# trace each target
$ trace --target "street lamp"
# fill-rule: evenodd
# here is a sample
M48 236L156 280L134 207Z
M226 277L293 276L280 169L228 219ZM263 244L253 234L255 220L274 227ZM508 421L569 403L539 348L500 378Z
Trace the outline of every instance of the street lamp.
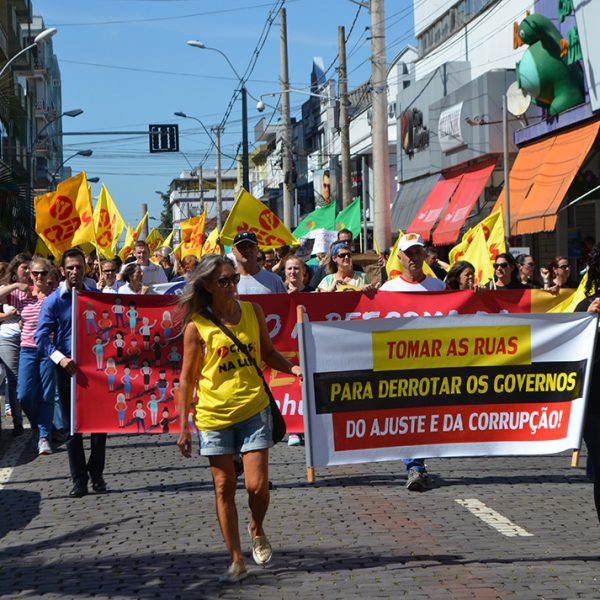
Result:
M210 50L219 53L226 61L238 80L240 87L242 106L242 162L243 186L248 192L250 187L249 178L249 159L248 136L247 92L244 80L235 68L226 54L218 48L210 47L206 46L203 42L196 40L190 40L186 42L189 46L196 48Z
M336 100L329 95L321 94L316 93L298 89L288 88L285 92L281 91L269 92L261 94L257 103L256 108L257 112L263 112L267 105L264 103L263 98L265 96L276 96L281 95L285 93L295 93L302 94L313 97L330 100Z
M65 116L73 118L81 115L84 111L78 108L62 112L62 113L49 121L44 125L36 135L28 151L27 160L28 178L27 201L31 204L32 191L34 182L33 165L33 154L39 141L42 139L42 135L48 127Z
M37 35L34 39L33 43L24 48L16 54L9 60L7 62L0 71L0 77L4 74L7 69L17 58L33 48L38 44L51 37L57 33L57 28L48 28L43 31Z
M88 157L92 156L94 150L88 149L80 150L74 153L64 160L54 173L51 176L53 184L53 189L57 188L56 187L56 181L58 177L58 173L62 170L63 167L68 161L77 156Z

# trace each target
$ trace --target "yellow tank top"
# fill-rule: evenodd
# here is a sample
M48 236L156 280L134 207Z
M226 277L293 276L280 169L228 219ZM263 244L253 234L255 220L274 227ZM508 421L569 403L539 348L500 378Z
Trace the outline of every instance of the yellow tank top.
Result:
M236 344L209 320L199 315L195 315L192 319L206 347L198 384L198 401L196 407L195 422L198 429L206 431L220 430L250 418L265 408L270 403L262 381L255 369L244 355L238 351ZM243 344L247 347L259 366L261 361L259 323L251 302L240 302L241 310L241 318L238 324L227 326Z

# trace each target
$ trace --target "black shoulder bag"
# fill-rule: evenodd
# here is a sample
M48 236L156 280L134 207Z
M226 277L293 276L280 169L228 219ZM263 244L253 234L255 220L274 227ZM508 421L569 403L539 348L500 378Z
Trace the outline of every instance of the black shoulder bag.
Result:
M262 381L266 393L269 399L272 417L272 438L274 443L280 442L286 434L286 426L285 421L261 370L257 364L254 358L248 351L245 346L232 331L227 328L224 324L217 319L213 313L207 310L204 315L226 335L232 340L239 350L248 360L254 367Z

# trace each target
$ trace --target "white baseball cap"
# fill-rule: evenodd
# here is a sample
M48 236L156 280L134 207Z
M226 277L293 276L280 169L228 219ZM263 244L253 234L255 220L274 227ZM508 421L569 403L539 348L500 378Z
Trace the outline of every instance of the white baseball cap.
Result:
M405 252L408 249L413 246L419 246L424 247L425 243L420 235L416 233L407 233L400 238L398 245L398 250Z

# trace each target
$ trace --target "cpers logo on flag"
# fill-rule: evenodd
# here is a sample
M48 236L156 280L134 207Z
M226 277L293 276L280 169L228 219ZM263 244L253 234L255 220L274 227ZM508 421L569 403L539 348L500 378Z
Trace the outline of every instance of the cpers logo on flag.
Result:
M35 198L36 216L36 231L56 258L60 257L65 250L73 246L87 242L94 242L94 231L92 215L92 207L90 193L84 172L83 172L59 184L56 192L52 192Z
M276 214L242 188L237 197L235 203L220 234L220 238L223 243L231 245L236 234L241 231L249 231L256 234L259 246L263 249L275 248L287 245L297 245L298 241L281 221Z

